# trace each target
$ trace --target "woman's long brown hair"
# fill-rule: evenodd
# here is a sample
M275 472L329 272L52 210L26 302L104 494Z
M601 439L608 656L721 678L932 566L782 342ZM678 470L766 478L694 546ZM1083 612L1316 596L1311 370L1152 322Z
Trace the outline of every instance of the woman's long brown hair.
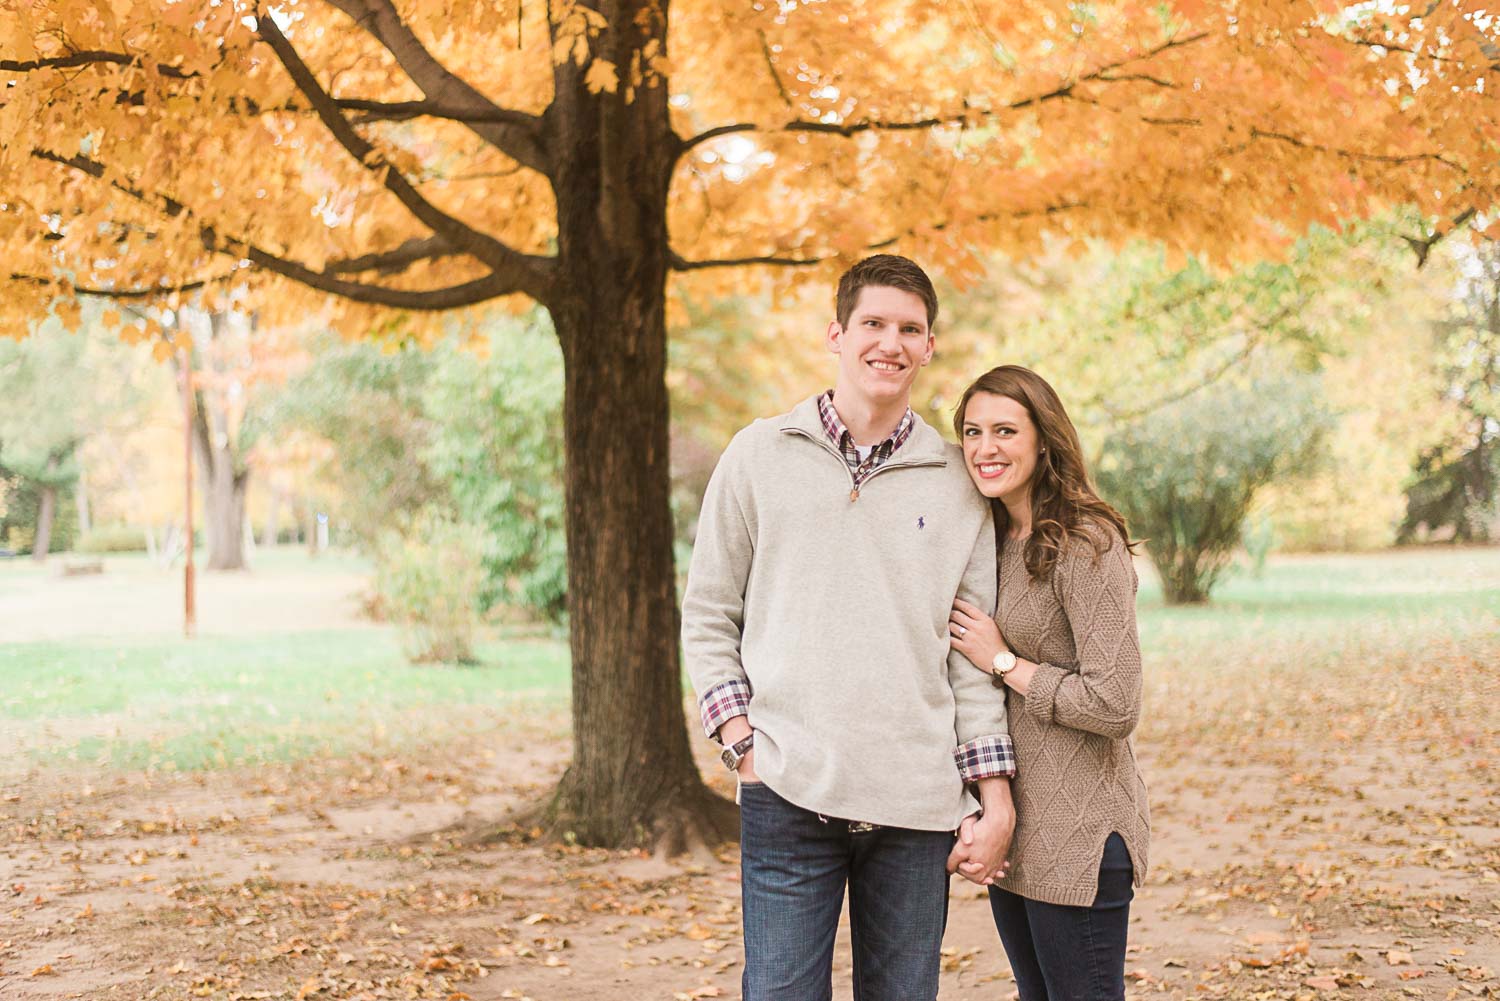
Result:
M1123 516L1100 497L1089 479L1078 434L1055 390L1041 376L1022 366L1004 365L984 373L966 389L955 412L954 429L961 442L967 405L976 392L1011 398L1025 407L1038 434L1039 446L1046 449L1039 454L1031 482L1032 530L1024 549L1024 563L1032 579L1050 579L1069 535L1090 542L1097 556L1104 554L1117 536L1128 548L1132 548ZM1009 527L1009 513L1000 499L991 499L997 529L997 549L1003 544Z

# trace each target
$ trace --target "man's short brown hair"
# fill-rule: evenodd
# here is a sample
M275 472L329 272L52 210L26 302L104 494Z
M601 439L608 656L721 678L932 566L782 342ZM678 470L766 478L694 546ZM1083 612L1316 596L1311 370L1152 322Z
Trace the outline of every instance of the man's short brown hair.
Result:
M891 287L917 295L926 305L929 334L934 326L938 313L938 301L934 287L928 275L914 262L900 255L880 254L861 260L842 275L838 284L836 299L836 319L841 327L847 327L861 290L869 286Z

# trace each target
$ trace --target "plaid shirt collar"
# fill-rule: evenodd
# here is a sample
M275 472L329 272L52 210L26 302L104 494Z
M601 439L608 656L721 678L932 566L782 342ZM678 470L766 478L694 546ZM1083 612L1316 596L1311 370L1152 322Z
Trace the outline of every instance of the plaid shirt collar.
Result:
M891 435L874 446L866 459L862 461L852 435L839 416L833 405L833 390L831 389L817 397L817 405L824 428L830 440L840 451L850 468L855 474L856 485L887 461L911 434L915 423L915 416L909 406Z

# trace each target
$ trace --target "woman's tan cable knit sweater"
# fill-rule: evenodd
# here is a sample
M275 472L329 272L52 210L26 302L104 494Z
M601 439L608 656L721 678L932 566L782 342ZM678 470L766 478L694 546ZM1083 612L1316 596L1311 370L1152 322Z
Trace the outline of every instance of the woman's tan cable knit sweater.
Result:
M1130 737L1140 715L1142 680L1135 612L1136 575L1128 551L1113 530L1110 548L1097 558L1090 543L1070 536L1050 580L1031 580L1023 561L1024 540L1006 540L999 558L999 604L996 618L1005 639L1017 656L1038 664L1026 697L1007 689L1010 728L1019 763L1013 785L1017 822L1011 873L997 885L1025 897L1058 904L1088 906L1095 900L1100 861L1108 834L1118 831L1130 851L1137 886L1147 871L1149 816L1146 790L1138 770Z

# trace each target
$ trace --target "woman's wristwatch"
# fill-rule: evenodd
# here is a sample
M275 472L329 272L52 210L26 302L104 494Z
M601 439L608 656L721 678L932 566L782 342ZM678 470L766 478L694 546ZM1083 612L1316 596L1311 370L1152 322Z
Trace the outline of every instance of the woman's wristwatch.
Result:
M1017 657L1012 651L1004 650L995 655L992 661L992 674L1003 679L1017 667Z
M745 756L753 746L754 736L753 732L734 744L725 748L721 753L721 761L728 770L737 772L738 766Z

